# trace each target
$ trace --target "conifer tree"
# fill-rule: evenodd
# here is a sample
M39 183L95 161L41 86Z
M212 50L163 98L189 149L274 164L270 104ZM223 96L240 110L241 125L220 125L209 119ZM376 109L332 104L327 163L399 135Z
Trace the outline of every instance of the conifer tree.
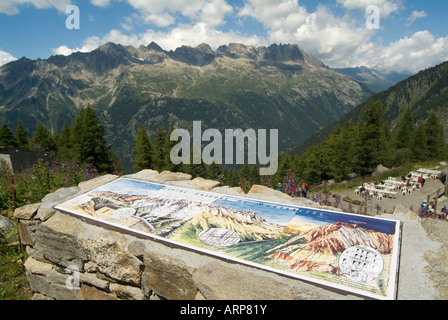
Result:
M411 138L413 134L415 128L412 113L410 108L408 108L403 117L394 135L394 148L396 149L411 148Z
M170 156L171 150L175 144L175 142L171 141L170 136L174 129L173 125L171 124L167 133L165 137L164 152L164 170L169 170L167 171L175 172L179 171L180 165L174 165L171 160Z
M113 169L113 156L108 147L105 137L103 128L93 108L88 104L86 107L80 110L70 128L70 139L74 156L76 156L81 163L88 163L96 167L100 173L107 172L111 172Z
M17 123L15 135L15 139L17 143L17 146L21 148L25 148L28 146L29 142L29 133L25 128L22 121L18 119Z
M136 139L136 144L134 150L134 167L135 173L144 169L150 169L152 165L152 150L150 138L147 133L147 132L142 124L140 124Z
M250 172L250 176L249 180L252 185L256 184L260 184L260 180L261 180L259 168L255 165L252 165Z
M42 123L38 120L36 127L32 140L33 145L39 145L42 151L56 151L57 149L55 139L53 135L49 129Z
M165 163L166 159L165 154L165 150L166 134L164 130L159 126L156 132L154 141L153 146L153 156L152 158L155 169L159 171L163 171L165 167Z
M384 161L384 153L387 148L382 119L384 111L379 102L371 100L362 112L361 116L363 121L358 122L358 129L360 140L360 144L358 148L359 152L359 169L361 175L373 173L377 165Z
M412 153L412 142L414 136L415 130L414 122L411 110L408 108L403 117L393 137L394 161L394 165L399 165L411 160L413 158Z
M426 135L426 158L429 159L441 160L445 159L446 155L446 148L444 140L444 135L443 128L438 119L435 113L431 113L424 126Z
M240 178L245 178L243 179L249 180L251 175L251 171L249 166L248 163L247 164L246 161L241 169L239 174Z
M238 172L238 171L233 168L228 168L227 171L227 175L225 179L225 184L231 187L237 187L239 183L240 179Z
M13 134L12 133L10 129L4 122L0 128L0 146L11 147L17 147L17 144Z
M58 138L57 145L58 153L57 151L57 156L59 160L68 160L72 158L73 156L72 144L71 143L70 128L65 123L64 126Z
M211 164L207 166L206 171L206 177L203 177L209 179L216 180L221 172L221 170L218 164L215 163L217 162L212 162Z
M427 152L427 145L426 147L427 140L426 136L425 127L423 123L421 123L416 129L412 137L412 148L411 146L412 159L415 161L422 161L426 160Z

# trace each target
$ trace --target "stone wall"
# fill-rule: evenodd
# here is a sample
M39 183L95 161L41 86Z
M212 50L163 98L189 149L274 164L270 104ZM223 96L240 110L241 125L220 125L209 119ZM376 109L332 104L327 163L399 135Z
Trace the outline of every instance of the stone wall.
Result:
M34 299L81 300L156 300L160 299L177 300L276 300L333 299L364 299L359 296L244 265L141 236L86 222L79 218L53 210L54 206L118 178L112 175L107 175L93 180L81 183L78 187L61 189L47 196L39 203L16 209L14 216L19 220L19 234L29 256L25 263L26 274L32 289L35 293ZM257 185L246 195L238 188L220 187L217 182L198 178L191 180L191 176L185 174L146 170L125 177L202 190L210 190L218 193L305 206L315 206L315 202L302 198L292 198L280 192Z

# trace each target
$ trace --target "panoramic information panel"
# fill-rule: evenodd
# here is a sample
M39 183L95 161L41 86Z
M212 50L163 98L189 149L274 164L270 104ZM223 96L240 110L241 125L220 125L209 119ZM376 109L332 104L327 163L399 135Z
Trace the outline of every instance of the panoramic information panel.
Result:
M167 242L255 267L377 299L395 299L400 243L401 222L397 221L262 201L121 178L57 206L58 210L84 218Z

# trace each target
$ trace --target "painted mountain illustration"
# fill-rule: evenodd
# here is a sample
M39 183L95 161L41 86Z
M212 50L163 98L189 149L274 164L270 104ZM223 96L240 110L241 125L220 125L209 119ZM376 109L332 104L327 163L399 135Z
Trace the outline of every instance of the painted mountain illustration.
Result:
M283 227L279 225L267 221L254 212L249 210L245 211L217 206L210 205L208 206L203 206L201 211L190 220L184 224L181 228L177 229L169 238L176 238L184 236L188 234L196 236L202 231L212 228L220 228L230 230L237 233L241 239L241 242L258 241L277 239L282 236Z
M383 255L391 254L394 241L394 236L389 234L365 229L356 225L338 222L329 225L321 226L291 237L288 241L267 251L267 258L275 259L283 262L287 262L288 269L294 271L312 271L314 270L333 273L337 273L338 270L336 258L346 249L356 245L362 245L370 247L376 250Z

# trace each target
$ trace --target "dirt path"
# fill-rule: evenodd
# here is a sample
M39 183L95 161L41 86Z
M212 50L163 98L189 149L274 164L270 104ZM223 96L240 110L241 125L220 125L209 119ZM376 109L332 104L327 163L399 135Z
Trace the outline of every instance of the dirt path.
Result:
M422 201L429 198L427 197L430 196L431 200L440 189L442 194L445 186L438 180L428 179L423 188L418 190L413 191L404 196L399 191L395 199L384 198L383 200L378 200L375 195L370 204L368 205L367 212L370 215L376 215L377 213L393 213L394 209L397 204L401 204L417 213L419 212ZM347 196L354 200L358 200L364 203L364 198L354 193L354 190L344 190L331 193L340 195L342 199ZM448 198L442 196L439 200L437 208L439 211L443 204L448 205ZM350 208L349 203L341 200L339 207L348 212ZM356 211L362 207L352 204L352 209Z

